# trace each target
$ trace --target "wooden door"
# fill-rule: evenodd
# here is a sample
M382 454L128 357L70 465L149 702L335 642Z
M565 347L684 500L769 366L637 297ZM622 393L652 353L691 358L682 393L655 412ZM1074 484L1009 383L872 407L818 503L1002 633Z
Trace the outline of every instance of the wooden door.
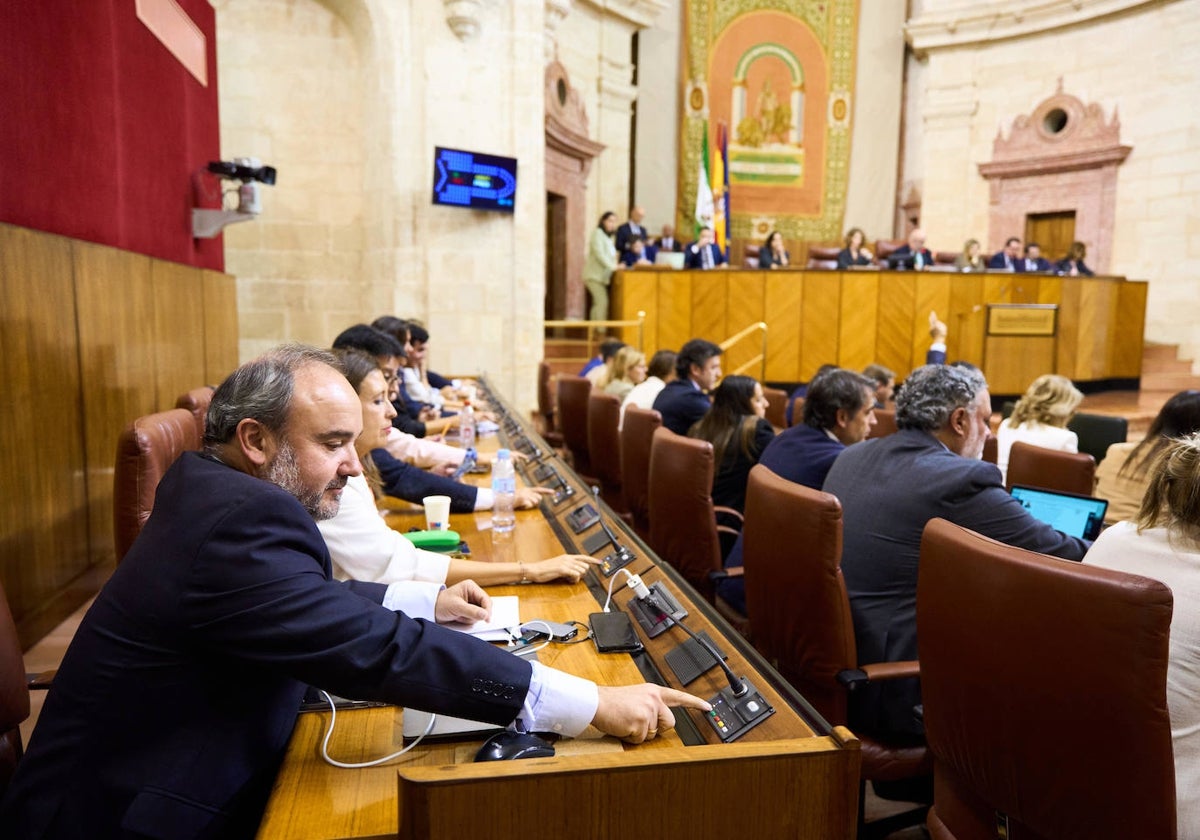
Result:
M1025 238L1026 243L1034 242L1040 245L1041 255L1053 263L1064 258L1070 245L1074 241L1075 225L1075 210L1057 212L1032 214L1026 215Z
M548 191L546 204L545 293L544 315L547 320L561 320L567 316L567 197Z

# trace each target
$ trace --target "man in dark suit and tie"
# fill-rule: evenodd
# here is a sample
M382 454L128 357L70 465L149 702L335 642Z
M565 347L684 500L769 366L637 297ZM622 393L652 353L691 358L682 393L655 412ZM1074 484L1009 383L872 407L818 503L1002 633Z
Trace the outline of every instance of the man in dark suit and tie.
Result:
M1004 248L987 260L986 268L1013 271L1024 271L1024 267L1020 265L1021 241L1018 237L1011 237L1006 240Z
M623 256L630 250L632 241L636 239L646 240L647 232L641 223L645 215L645 209L640 206L636 206L631 209L628 221L617 228L615 246L619 256Z
M666 224L662 226L660 238L655 242L656 251L673 252L683 251L683 245L674 235L674 229L672 225Z
M930 267L934 261L932 253L924 247L927 238L924 230L920 228L914 228L910 233L905 244L899 247L888 256L889 265L898 268L910 268L914 270L924 270Z
M697 241L687 246L685 250L685 267L691 269L710 269L726 264L726 258L718 246L714 243L715 235L713 229L705 227L701 231Z
M723 352L719 346L705 339L692 339L683 345L676 358L676 378L667 384L654 400L653 409L661 413L663 426L676 434L686 435L691 426L703 417L711 407L711 400L706 394L715 387L722 375L720 357Z
M142 532L83 620L64 658L29 746L0 807L0 823L13 838L250 838L254 835L308 683L348 697L375 699L503 725L519 718L531 729L576 734L589 723L636 743L674 722L667 704L704 708L704 701L657 686L605 688L520 658L439 625L487 617L491 600L468 580L439 592L403 584L332 582L328 552L314 521L335 516L347 478L361 473L353 442L362 429L361 403L330 355L308 347L285 347L239 368L215 393L208 413L204 453L184 453L158 485L154 511Z
M1034 242L1028 242L1025 247L1025 253L1024 258L1020 261L1021 266L1018 270L1026 273L1047 272L1051 271L1052 267L1049 261L1041 255L1039 243Z

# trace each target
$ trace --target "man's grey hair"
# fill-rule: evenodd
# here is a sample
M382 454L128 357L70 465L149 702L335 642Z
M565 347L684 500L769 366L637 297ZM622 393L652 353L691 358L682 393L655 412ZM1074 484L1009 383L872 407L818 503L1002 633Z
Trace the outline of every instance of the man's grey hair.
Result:
M340 371L337 360L330 352L299 344L281 346L239 367L215 390L206 417L204 443L206 450L230 442L234 437L238 424L245 419L255 419L271 432L278 434L284 432L292 398L296 371L310 364L326 364Z
M987 388L987 382L978 370L942 365L926 365L914 371L906 380L897 399L896 418L897 427L901 429L915 429L928 432L934 432L944 427L955 409L972 406L981 392Z

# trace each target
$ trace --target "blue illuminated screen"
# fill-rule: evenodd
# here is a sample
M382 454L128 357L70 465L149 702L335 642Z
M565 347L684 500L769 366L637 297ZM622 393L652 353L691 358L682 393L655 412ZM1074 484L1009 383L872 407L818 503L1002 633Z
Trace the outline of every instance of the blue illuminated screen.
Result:
M433 203L513 213L515 199L517 159L466 151L435 147Z

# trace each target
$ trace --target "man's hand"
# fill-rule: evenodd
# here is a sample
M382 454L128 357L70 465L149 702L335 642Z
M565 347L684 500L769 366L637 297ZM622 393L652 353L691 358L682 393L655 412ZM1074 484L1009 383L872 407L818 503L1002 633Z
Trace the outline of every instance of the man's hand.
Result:
M441 591L436 599L435 608L435 621L440 624L471 624L491 617L491 599L483 589L472 580L464 580Z
M535 507L539 504L542 497L546 496L553 495L553 491L542 487L522 487L515 490L514 503L514 507L518 509L531 509Z
M451 462L438 462L428 469L432 474L444 477L450 477L457 471L457 465Z
M695 696L669 688L650 684L617 687L598 686L599 704L592 724L605 733L613 735L629 743L637 744L656 737L659 731L674 728L675 720L669 706L680 706L706 711L711 709L710 704Z
M575 583L584 575L590 565L599 565L600 560L587 555L571 555L565 554L534 563L525 563L523 567L530 580L537 583L542 583L560 579Z

